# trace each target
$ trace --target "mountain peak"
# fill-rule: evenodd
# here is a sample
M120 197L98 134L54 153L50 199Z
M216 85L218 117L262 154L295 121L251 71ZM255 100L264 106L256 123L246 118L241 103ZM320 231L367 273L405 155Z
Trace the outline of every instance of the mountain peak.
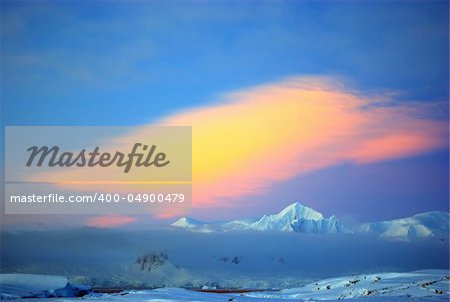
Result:
M183 217L179 219L171 224L173 226L177 227L190 228L194 228L202 225L203 223L197 220L187 217Z
M296 202L286 207L276 215L279 217L283 217L288 216L289 220L294 221L292 220L300 219L315 220L319 220L324 219L323 215L319 212L318 212L311 208L304 205L299 202Z
M374 233L384 239L395 240L412 240L416 238L423 238L436 237L442 240L448 237L449 231L449 227L450 213L437 211L420 213L413 216L390 220L366 223L358 225L352 230L345 227L334 214L327 219L319 212L299 202L294 202L286 207L277 214L265 215L258 219L242 219L225 222L218 222L208 223L185 217L181 218L170 225L174 226L202 232L245 230L268 231L281 231L303 233L318 233L322 234L341 233Z

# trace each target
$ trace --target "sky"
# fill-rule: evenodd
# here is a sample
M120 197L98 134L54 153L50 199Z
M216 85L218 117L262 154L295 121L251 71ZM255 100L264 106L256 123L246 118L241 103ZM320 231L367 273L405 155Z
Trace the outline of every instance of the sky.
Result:
M258 216L275 212L296 200L328 215L333 214L362 221L390 219L433 210L448 210L449 186L448 130L449 18L447 1L303 1L165 2L161 1L111 2L55 2L1 1L1 119L3 125L128 125L140 132L153 124L193 126L193 204L191 212L183 214L206 220L219 220ZM124 225L148 218L114 217L110 219L97 217L76 219L80 223ZM1 220L13 223L31 219L11 216Z

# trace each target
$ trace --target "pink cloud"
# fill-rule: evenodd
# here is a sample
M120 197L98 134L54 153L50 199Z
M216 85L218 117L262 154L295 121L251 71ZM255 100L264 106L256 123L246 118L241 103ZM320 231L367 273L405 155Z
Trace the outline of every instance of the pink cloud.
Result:
M136 221L138 219L137 218L129 216L117 215L112 215L108 216L97 216L90 219L89 218L85 225L89 226L101 228L110 228L128 224Z
M155 124L162 125L173 125L192 126L192 164L193 208L236 206L229 202L235 197L262 194L273 185L297 176L345 163L359 165L407 157L447 147L448 125L446 121L436 120L428 116L429 106L423 103L411 102L394 102L395 94L368 96L329 79L296 77L278 82L226 94L210 105L192 109L165 117ZM134 222L133 218L124 215L93 218L88 224L103 227L114 226ZM144 137L150 124L139 126L131 133L121 137L112 138L110 143L133 144L136 137ZM184 214L172 209L158 213L159 217L179 216ZM104 178L99 174L98 179Z
M193 125L193 179L194 207L227 206L227 198L253 194L261 194L273 184L300 175L344 163L364 164L412 156L447 146L448 129L446 122L434 120L423 116L427 108L422 104L410 103L395 104L386 96L365 96L336 84L331 81L314 78L293 78L280 82L266 85L226 95L221 101L210 106L195 109L166 118L163 123L169 125Z

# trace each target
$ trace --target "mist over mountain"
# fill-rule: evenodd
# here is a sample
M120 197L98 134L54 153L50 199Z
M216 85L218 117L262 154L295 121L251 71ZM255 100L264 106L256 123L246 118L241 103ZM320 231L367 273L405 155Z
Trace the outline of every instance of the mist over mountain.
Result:
M93 286L120 287L158 287L163 286L243 288L284 288L298 286L317 279L354 274L385 272L400 272L424 269L448 269L449 241L431 237L408 241L387 241L371 233L308 234L278 231L261 231L251 230L227 232L195 232L182 228L159 228L136 230L84 228L54 230L2 231L1 236L3 247L1 257L3 273L13 273L65 275L75 284L88 284Z
M423 269L449 269L448 212L434 212L419 214L409 218L363 224L350 228L341 223L335 216L325 217L318 211L297 202L274 214L264 216L258 219L242 219L225 222L208 223L189 218L181 218L169 227L144 227L140 229L120 228L102 229L89 227L75 228L23 230L4 230L0 233L2 245L2 273L65 275L74 283L111 287L159 287L163 286L245 288L284 288L302 285L316 279L360 273L383 272L402 272Z

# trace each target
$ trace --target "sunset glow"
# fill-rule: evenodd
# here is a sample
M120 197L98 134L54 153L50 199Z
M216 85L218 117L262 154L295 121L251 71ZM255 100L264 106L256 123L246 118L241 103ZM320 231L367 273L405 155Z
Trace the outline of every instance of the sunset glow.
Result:
M232 198L264 193L271 185L304 174L342 164L366 164L412 156L446 147L447 132L446 123L421 116L414 106L409 104L392 106L390 98L382 95L366 96L346 88L337 81L328 79L296 77L281 81L223 95L211 105L188 110L162 119L154 124L174 126L192 125L193 165L192 170L193 208L216 207L233 207ZM138 126L129 135L111 138L110 148L115 149L114 144L129 145L136 141L136 136L145 137L147 126ZM117 190L132 191L135 184L145 184L145 174L139 173L131 176L130 187L122 186ZM162 218L179 216L184 213L166 211L155 216ZM93 170L97 179L107 179L103 169ZM90 189L81 182L65 182L82 190ZM116 218L112 217L93 224L104 225ZM59 179L68 179L64 172L59 172ZM133 221L120 218L118 223L125 223ZM73 173L84 173L81 171L71 171L73 178Z

